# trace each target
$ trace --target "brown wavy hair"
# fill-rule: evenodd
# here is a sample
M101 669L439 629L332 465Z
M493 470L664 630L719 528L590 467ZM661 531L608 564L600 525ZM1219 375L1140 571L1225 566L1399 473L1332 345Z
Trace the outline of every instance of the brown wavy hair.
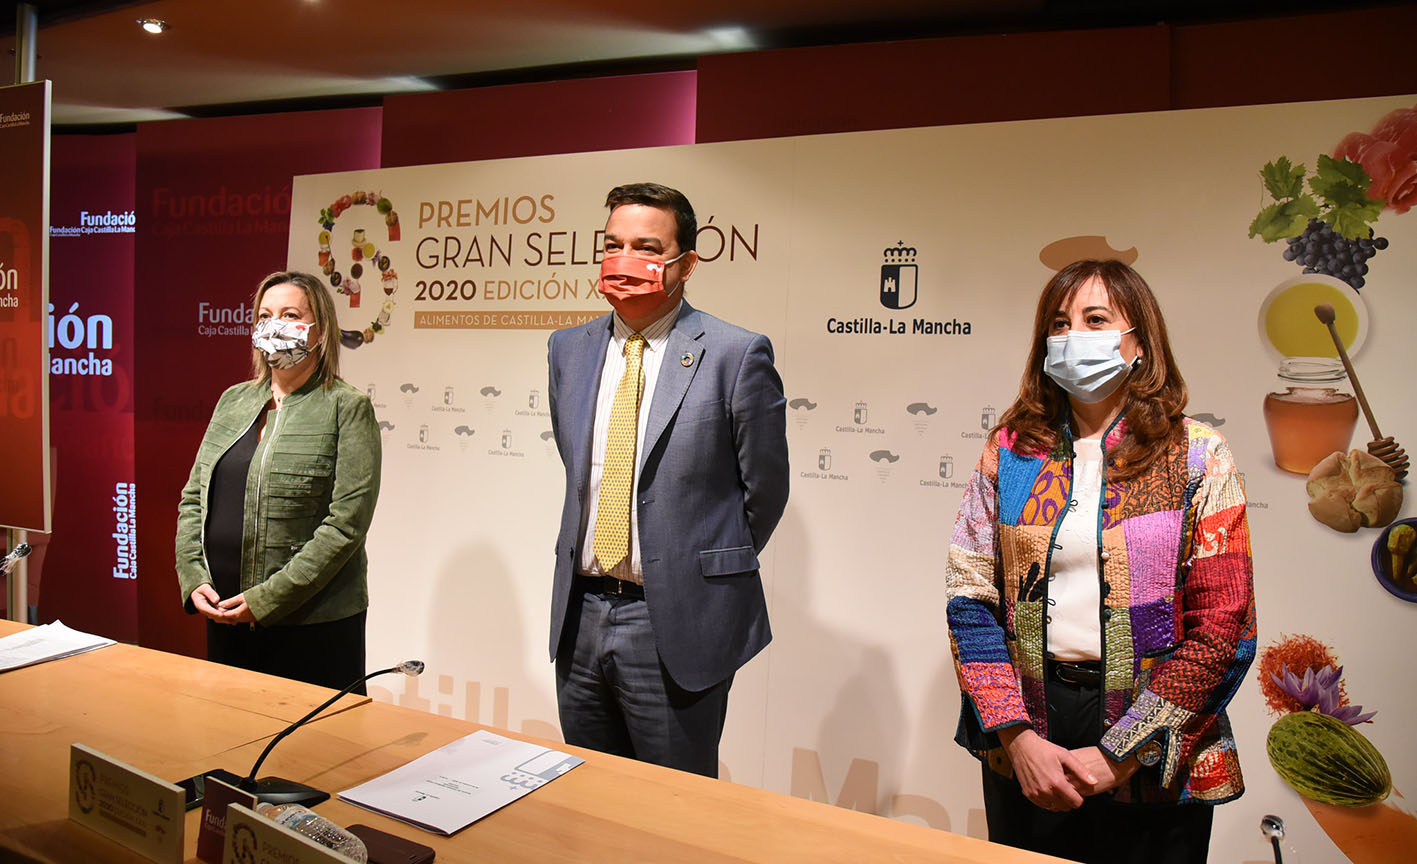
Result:
M1017 436L1016 448L1022 452L1051 453L1060 443L1062 426L1072 421L1067 393L1045 373L1046 341L1058 310L1065 307L1082 285L1096 276L1106 287L1110 304L1130 322L1142 351L1141 359L1121 384L1127 435L1109 452L1109 479L1124 479L1140 475L1183 433L1182 416L1189 392L1174 361L1163 316L1154 294L1141 275L1120 261L1081 260L1061 269L1045 286L1037 304L1031 347L1017 398L1004 413L991 435L1005 428Z
M315 325L319 326L320 342L312 347L317 365L312 375L324 389L340 380L339 367L340 333L336 308L332 297L319 277L296 271L279 271L264 278L254 293L251 303L251 325L253 329L258 319L261 301L267 290L278 285L290 283L302 290L312 311ZM252 385L263 385L271 379L271 370L263 352L252 348Z

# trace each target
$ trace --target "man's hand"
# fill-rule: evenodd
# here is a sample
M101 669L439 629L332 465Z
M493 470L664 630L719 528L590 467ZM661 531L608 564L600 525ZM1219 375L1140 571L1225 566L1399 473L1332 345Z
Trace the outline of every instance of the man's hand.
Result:
M1099 780L1078 757L1075 752L1049 742L1024 725L1001 729L998 734L1011 760L1016 778L1029 801L1043 809L1053 811L1065 811L1080 807L1086 794L1098 784Z
M1071 753L1098 780L1082 791L1087 795L1094 795L1112 790L1126 782L1139 767L1137 759L1133 756L1121 762L1116 762L1096 746L1074 749Z

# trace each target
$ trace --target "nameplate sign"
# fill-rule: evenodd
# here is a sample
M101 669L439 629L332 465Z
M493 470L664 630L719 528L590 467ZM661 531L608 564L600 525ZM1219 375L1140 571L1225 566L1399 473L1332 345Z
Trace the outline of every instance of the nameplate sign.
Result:
M197 857L203 861L219 864L223 860L228 805L235 803L254 808L257 802L256 796L224 782L213 776L206 776L204 780L202 813L197 846Z
M185 793L179 786L169 783L84 745L75 743L71 747L68 815L70 819L159 864L180 864L184 859Z
M224 845L223 864L350 864L351 859L337 853L239 804L232 804L228 807L226 819L226 841Z

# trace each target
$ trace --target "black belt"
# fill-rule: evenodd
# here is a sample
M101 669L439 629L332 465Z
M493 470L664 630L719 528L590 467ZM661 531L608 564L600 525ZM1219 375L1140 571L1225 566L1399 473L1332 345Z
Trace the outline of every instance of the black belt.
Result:
M1102 673L1100 661L1063 661L1049 660L1047 664L1048 675L1052 679L1059 682L1075 686L1098 688L1102 682Z
M576 587L580 591L608 596L621 596L633 599L643 600L645 596L643 585L625 580L620 580L608 575L600 575L596 576L577 574L576 579Z

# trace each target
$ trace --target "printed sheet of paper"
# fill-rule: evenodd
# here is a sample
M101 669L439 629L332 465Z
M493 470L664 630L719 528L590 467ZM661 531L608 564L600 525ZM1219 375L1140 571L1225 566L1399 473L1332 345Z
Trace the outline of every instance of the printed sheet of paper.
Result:
M29 629L0 638L0 672L70 656L91 650L115 644L113 640L71 629L58 620L51 623Z
M584 762L579 757L479 730L371 781L338 793L342 800L434 832L449 835L542 786Z

